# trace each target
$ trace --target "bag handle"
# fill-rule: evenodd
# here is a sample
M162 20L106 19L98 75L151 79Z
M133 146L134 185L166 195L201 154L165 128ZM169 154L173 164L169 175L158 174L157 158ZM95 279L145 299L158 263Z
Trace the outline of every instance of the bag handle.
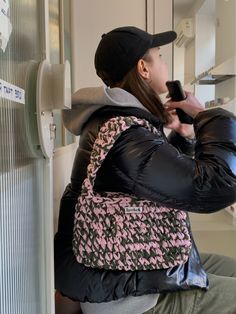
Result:
M87 177L84 181L82 188L91 189L93 189L94 183L95 183L96 175L108 153L109 152L120 135L123 132L129 128L134 125L139 125L146 128L155 134L159 131L150 123L147 120L135 117L136 116L129 116L125 117L121 116L117 116L110 119L104 123L100 129L97 137L94 143L90 158L90 162L87 168Z

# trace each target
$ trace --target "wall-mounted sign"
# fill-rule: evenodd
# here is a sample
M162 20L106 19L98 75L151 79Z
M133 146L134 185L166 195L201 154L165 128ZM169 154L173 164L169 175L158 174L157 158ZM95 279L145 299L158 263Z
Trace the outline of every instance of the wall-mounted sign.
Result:
M5 52L12 30L12 26L10 21L9 6L9 0L0 0L0 49L2 49L4 53Z
M25 90L19 87L9 83L5 81L0 79L0 97L20 103L25 104Z

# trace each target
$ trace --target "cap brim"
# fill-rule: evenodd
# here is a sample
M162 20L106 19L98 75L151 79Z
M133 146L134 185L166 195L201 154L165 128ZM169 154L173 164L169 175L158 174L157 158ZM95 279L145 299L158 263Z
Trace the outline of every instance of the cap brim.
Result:
M177 35L175 31L166 31L168 32L163 32L158 34L154 34L153 37L152 47L156 47L161 46L168 44L172 42L176 39Z

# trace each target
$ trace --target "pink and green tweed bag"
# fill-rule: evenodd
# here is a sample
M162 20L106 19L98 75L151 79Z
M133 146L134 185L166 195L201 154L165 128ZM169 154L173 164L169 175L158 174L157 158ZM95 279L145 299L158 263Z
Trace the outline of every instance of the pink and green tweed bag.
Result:
M150 270L168 268L185 263L188 259L191 247L191 241L189 231L187 224L187 214L183 211L162 206L154 202L138 198L134 195L125 194L120 192L106 192L98 193L93 190L97 172L108 153L121 133L134 125L138 125L146 128L160 137L160 132L147 121L133 116L125 117L118 116L109 120L101 127L97 139L95 140L89 164L87 170L87 176L82 185L82 189L76 207L74 223L73 248L77 261L89 267L116 270Z

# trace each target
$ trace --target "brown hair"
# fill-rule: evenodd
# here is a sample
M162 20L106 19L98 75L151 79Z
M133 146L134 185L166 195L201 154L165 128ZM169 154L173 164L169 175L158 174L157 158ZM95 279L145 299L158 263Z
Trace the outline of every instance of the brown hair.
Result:
M118 87L123 89L135 96L142 104L144 106L153 114L159 118L164 124L170 122L170 115L166 112L160 99L153 89L149 85L139 74L136 66L130 70L120 82L116 83L109 82L109 78L107 73L99 73L99 75L108 86L113 87ZM147 52L142 59L147 60L145 61L152 62L149 53Z

